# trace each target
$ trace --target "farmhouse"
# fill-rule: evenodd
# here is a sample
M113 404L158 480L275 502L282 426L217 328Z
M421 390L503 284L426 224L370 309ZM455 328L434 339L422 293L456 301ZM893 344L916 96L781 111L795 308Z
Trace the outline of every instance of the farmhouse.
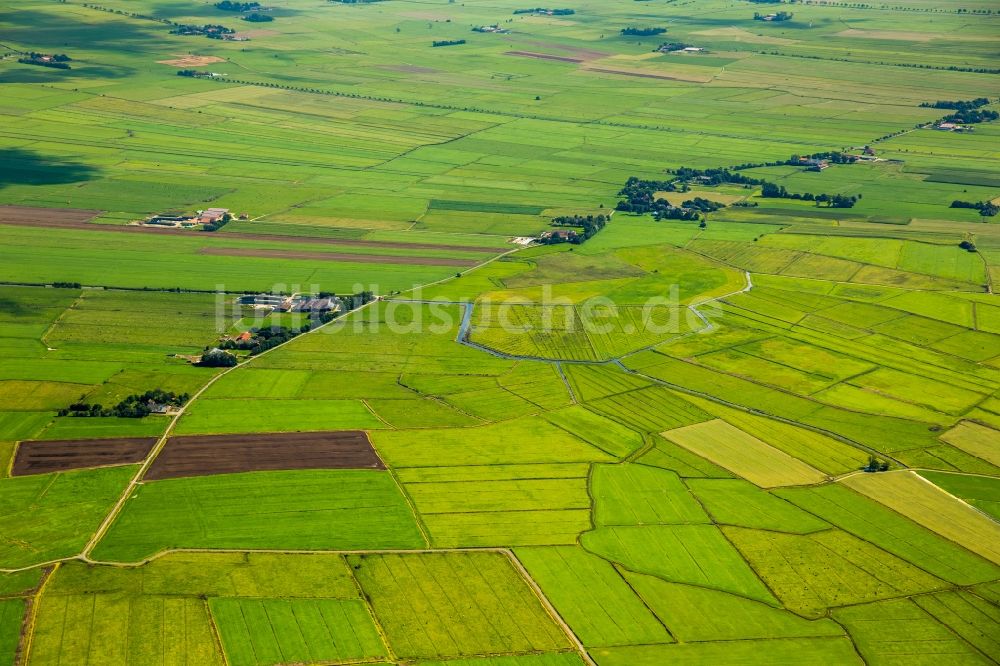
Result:
M335 297L326 297L318 298L301 296L293 299L289 309L294 312L314 312L318 313L336 311L340 309L341 305L339 300Z
M473 32L488 33L508 34L510 30L503 28L498 24L494 24L492 25L486 25L474 27Z
M242 305L250 305L254 307L261 307L280 308L289 304L292 297L272 294L257 294L255 295L246 295L242 296L238 299L238 303Z
M229 216L229 210L224 208L210 208L199 212L197 217L195 218L197 222L205 224L215 224Z
M563 229L555 230L543 232L540 237L543 241L554 242L570 242L576 239L578 235L575 230Z
M802 157L799 158L799 163L807 167L812 171L822 171L830 167L829 161L825 159Z

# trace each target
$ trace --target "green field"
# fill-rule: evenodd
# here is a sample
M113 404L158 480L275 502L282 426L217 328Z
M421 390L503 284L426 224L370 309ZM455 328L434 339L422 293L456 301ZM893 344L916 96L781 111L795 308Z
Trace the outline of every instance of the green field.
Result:
M581 1L546 8L489 0L411 0L253 3L0 1L0 412L0 665L94 664L533 666L976 664L1000 660L1000 300L1000 133L996 3L907 4ZM151 473L179 436L223 435L238 443L264 433L304 434L330 448L316 458L280 441L247 454L208 438L176 479ZM108 415L127 398L156 390L188 395L186 404L140 417ZM249 294L339 298L337 316L241 302ZM150 215L192 216L212 207L231 211L223 226L144 227ZM367 437L382 464L353 469L334 443ZM156 439L145 459L116 457L115 437ZM245 347L225 369L196 365L214 347ZM315 434L359 430L344 440ZM936 125L956 113L960 129Z

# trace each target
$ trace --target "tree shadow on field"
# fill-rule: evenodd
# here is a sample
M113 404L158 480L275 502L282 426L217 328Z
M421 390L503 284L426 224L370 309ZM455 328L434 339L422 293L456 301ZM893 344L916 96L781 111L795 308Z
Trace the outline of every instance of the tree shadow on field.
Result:
M17 148L0 149L0 189L12 185L49 185L66 184L94 180L99 170L87 165L43 156L35 152Z
M153 53L155 48L168 34L170 25L119 16L112 13L82 8L66 9L66 5L56 5L49 11L22 9L4 13L0 19L0 29L6 42L44 52L66 53L73 58L75 49L84 49L89 52L120 48L122 56L136 55L143 44ZM85 12L86 21L74 12Z
M51 83L75 79L103 79L124 78L133 75L136 70L130 67L106 65L92 65L73 62L73 69L65 70L26 64L0 72L0 83Z
M23 303L11 298L0 297L0 310L6 314L16 316L21 316L33 314L33 309L28 307Z

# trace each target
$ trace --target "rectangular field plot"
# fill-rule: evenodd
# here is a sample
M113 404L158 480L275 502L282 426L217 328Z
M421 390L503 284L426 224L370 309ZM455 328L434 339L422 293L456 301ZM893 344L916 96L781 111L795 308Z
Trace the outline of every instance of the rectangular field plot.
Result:
M788 502L741 479L704 479L692 478L685 482L716 524L737 526L791 533L805 534L827 529L829 524Z
M768 603L775 603L775 599L734 547L729 543L717 527L709 525L677 525L679 526L606 527L587 532L581 538L581 544L589 551L633 571L651 574L672 582L687 583L734 593Z
M25 600L18 598L0 599L0 664L6 666L16 664L16 655L21 635L22 625L26 608Z
M124 490L136 469L135 465L89 470L82 470L0 479L0 549L0 567L17 568L77 554L87 542Z
M434 546L498 546L523 544L571 543L578 533L589 526L590 499L587 490L587 468L583 465L543 465L499 466L401 469L400 476L417 512L421 515Z
M94 467L99 467L142 462L149 453L156 442L156 438L121 438L113 439L45 441L34 441L22 442L18 447L11 470L12 476L44 473Z
M571 509L543 509L500 512L477 512L421 515L428 532L432 545L437 548L456 547L497 547L539 545L565 545L575 543L580 534L591 527L589 508Z
M968 585L993 579L1000 575L1000 568L991 563L878 503L837 483L815 488L778 490L774 492L779 496L859 538L864 539L942 579L958 585Z
M616 465L594 465L591 484L595 507L594 514L595 524L601 526L622 525L677 524L694 524L710 522L704 511L676 473L647 466L627 463Z
M866 464L868 456L865 452L825 435L800 427L691 396L690 401L706 410L714 413L739 429L792 456L830 475L838 474L858 469Z
M921 608L915 600L934 599L936 595L928 595L909 599L892 600L834 610L834 617L846 627L861 654L869 664L905 664L930 663L985 664L992 663L958 635Z
M559 547L517 548L516 555L549 600L585 646L591 647L672 642L670 633L643 603L611 563L576 546L557 546Z
M607 397L588 403L587 407L638 431L651 433L708 420L711 416L664 387L650 387Z
M803 536L729 527L724 527L725 534L768 586L789 610L808 617L821 617L827 608L943 589L945 583L898 558L844 532L831 530Z
M207 604L203 599L174 596L128 596L117 594L57 594L45 593L40 602L34 638L29 659L31 663L46 664L71 663L75 664L94 663L122 665L137 663L186 663L219 666L225 663L214 640Z
M425 545L404 498L388 473L371 470L302 470L294 471L261 472L163 480L142 484L95 550L95 559L137 561L169 548L285 548L291 550L327 549L332 550L411 548Z
M969 421L961 421L953 428L941 435L942 440L970 454L1000 467L1000 432L994 429L981 424Z
M692 585L670 583L653 576L626 572L624 576L635 591L680 642L695 642L719 640L764 639L844 635L843 630L828 619L806 620L786 610L777 608L736 595Z
M304 469L385 469L363 431L333 431L310 433L270 433L247 435L183 436L170 438L143 478L150 480L254 471Z
M821 483L827 478L822 472L742 431L720 419L663 432L664 437L764 488Z
M368 408L361 400L332 399L328 400L277 399L250 401L243 399L213 399L197 401L178 423L177 430L178 434L206 434L245 433L279 431L315 431L337 429L370 429L387 427Z
M214 598L208 603L217 626L228 663L232 666L272 666L278 664L304 664L367 660L386 656L386 650L364 602L324 599Z
M636 431L606 417L591 411L579 404L548 413L543 418L614 456L624 457L643 446L643 437Z
M858 657L850 640L844 637L786 639L727 641L622 647L598 651L594 655L599 666L660 666L664 664L684 664L688 666L717 666L721 664L739 664L743 666L823 666L834 664L846 666L861 666L864 662Z
M941 535L995 563L1000 565L1000 525L973 508L949 495L912 472L901 471L881 474L864 474L845 478L841 483L879 502Z
M921 471L920 475L946 491L996 519L1000 521L1000 478L993 476L987 476Z
M139 595L204 597L313 598L357 599L360 594L342 555L330 553L192 552L182 551L165 554L139 567L94 566L78 562L63 562L45 589L45 595L90 595L100 593L129 596Z
M378 431L371 434L374 443L388 465L397 468L509 464L598 462L614 460L610 455L566 431L539 418L521 418L497 424L470 428L452 428L400 431Z
M490 552L466 553L351 555L348 562L368 599L393 651L398 657L411 659L488 654L511 654L558 650L569 647L569 641L545 610L535 594L504 555Z
M1000 609L978 596L962 589L915 597L913 601L925 611L985 654L991 656L1000 655Z
M551 652L553 653L531 654L508 656L475 657L464 659L450 659L443 661L433 660L420 662L420 666L585 666L581 656L576 652Z

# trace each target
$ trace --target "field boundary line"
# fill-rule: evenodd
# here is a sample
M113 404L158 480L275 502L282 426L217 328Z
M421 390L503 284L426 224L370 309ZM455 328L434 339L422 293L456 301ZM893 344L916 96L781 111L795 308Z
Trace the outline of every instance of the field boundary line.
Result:
M58 316L53 320L40 337L39 341L46 347L47 351L55 351L55 349L50 347L46 339L54 330L55 328L68 312L73 309L84 300L85 293L82 287L80 293L76 298L75 297L72 303L62 310Z
M582 642L561 616L546 596L537 583L530 575L511 548L501 548L501 552L505 554L518 573L529 586L547 613L564 632L578 652L585 663L589 666L597 666Z
M342 554L340 558L350 575L359 596L359 600L363 603L367 612L373 623L386 651L386 655L389 660L394 662L398 661L384 628L374 611L370 598L364 590L346 556Z
M61 563L57 561L52 568L42 574L43 578L33 594L26 602L27 606L20 637L14 656L14 664L27 664L34 637L39 605L45 588L59 567Z
M219 651L224 666L230 666L230 662L222 642L220 631L215 618L211 611L208 598L199 599L203 604L213 638L213 640Z
M411 496L399 479L394 469L383 462L383 464L389 473L401 495L404 499L414 519L416 525L427 548L431 548L431 540L421 515L417 510ZM379 456L380 461L382 456Z

